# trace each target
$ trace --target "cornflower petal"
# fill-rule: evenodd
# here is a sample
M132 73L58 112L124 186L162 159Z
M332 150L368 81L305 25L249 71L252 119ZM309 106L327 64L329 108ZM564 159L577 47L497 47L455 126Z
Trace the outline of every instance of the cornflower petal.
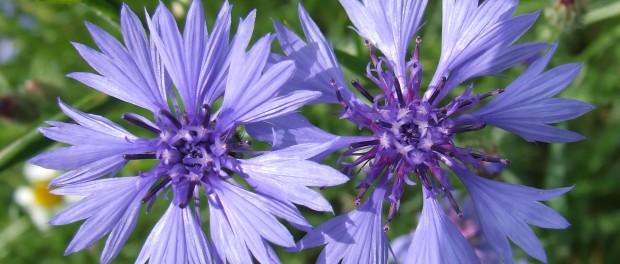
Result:
M149 65L152 58L158 55L147 49L146 36L135 14L134 14L125 4L121 11L121 27L127 48L112 36L98 27L89 23L86 24L97 46L101 49L102 53L96 51L80 44L74 43L75 47L85 60L102 75L79 72L67 75L93 88L117 98L152 111L157 111L166 105L166 92L158 84L156 74Z
M275 244L286 247L290 247L294 245L293 237L272 215L268 214L266 203L270 200L259 199L257 195L240 189L225 183L214 181L213 186L214 192L218 197L222 209L233 233L237 234L237 239L242 239L248 248L260 263L268 263L272 261L270 250L273 250L264 244L265 241L269 241ZM216 249L224 246L219 244L215 244ZM253 223L251 226L246 223ZM225 250L222 248L217 251Z
M431 86L438 86L442 78L450 76L451 81L447 83L433 102L439 102L454 88L459 84L480 74L464 74L467 70L451 72L460 68L467 68L478 64L472 64L474 60L486 57L500 59L513 43L530 28L540 13L536 12L511 18L517 6L517 0L502 0L486 1L479 5L475 0L456 1L452 0L444 0L443 5L442 54L436 71L431 81ZM513 66L530 57L521 57L521 60L511 59L512 65L506 64L501 67L496 67L493 74ZM428 100L432 95L436 88L426 91L424 98Z
M546 262L546 255L541 243L528 225L529 224L545 228L560 229L566 228L571 225L560 215L552 209L539 202L546 201L570 191L572 187L547 190L542 190L530 187L499 182L486 179L472 174L466 171L452 168L454 172L460 177L469 190L479 217L482 230L490 244L507 263L513 263L512 252L507 238L511 239L514 243L523 249L526 253L542 262Z
M377 187L371 196L365 203L355 210L347 214L338 216L328 221L317 227L309 233L297 243L296 250L301 250L327 244L319 257L317 263L352 263L387 263L388 250L389 246L381 224L381 214L383 201L386 190L381 187Z
M302 144L313 144L324 147L323 143L331 142L331 146L323 151L323 155L328 155L354 142L368 140L371 138L362 136L354 137L337 136L324 131L313 125L303 116L297 113L291 113L280 117L272 118L267 121L253 123L246 126L246 131L254 138L258 140L270 143L274 150L285 148L295 145Z
M335 169L319 165L313 162L305 160L290 160L266 163L259 156L258 161L251 159L240 164L242 171L248 175L247 180L254 188L258 192L275 198L283 202L291 202L306 206L316 211L333 211L328 202L319 194L307 187L312 186L316 186L320 187L338 185L348 181L350 179Z
M577 100L557 98L551 98L570 84L579 72L581 65L577 64L567 64L556 67L543 73L542 71L557 47L557 43L546 55L536 61L527 69L525 73L506 87L505 92L499 95L487 104L470 114L459 117L455 122L464 124L469 123L475 119L517 134L528 141L553 142L570 142L584 139L582 135L547 125L553 123L572 119L580 116L595 108L591 105Z
M413 263L480 263L471 246L461 233L447 217L435 198L433 196L424 198L424 206L414 235L408 251L407 261Z
M42 134L48 138L72 145L41 154L31 159L31 163L50 168L70 171L58 177L50 182L50 186L66 185L72 183L78 183L98 178L109 173L113 174L123 167L127 161L122 155L127 154L153 151L154 147L151 141L141 140L104 117L84 113L70 107L59 101L60 108L70 117L80 125L77 125L53 121L48 122L54 127L38 129Z
M88 196L64 210L49 222L53 225L62 225L86 219L65 251L66 255L79 251L91 245L108 233L112 232L108 239L102 255L102 262L107 263L117 254L135 225L136 218L142 197L148 190L149 180L144 180L139 177L125 177L121 178L103 179L59 188L52 191L54 194Z
M377 0L363 0L360 4L360 0L340 0L341 3L355 27L356 31L363 37L368 40L381 51L390 63L398 80L403 84L407 83L407 70L405 60L409 43L420 27L423 13L427 4L426 0L383 1Z
M323 102L336 103L337 101L334 89L323 85L333 79L340 83L346 83L341 69L334 54L333 48L320 31L318 27L300 3L298 10L303 30L308 40L307 44L297 35L291 30L277 21L273 22L280 46L288 58L295 60L297 70L293 78L288 85L290 90L309 89L322 92L322 96L313 101L313 103L319 103ZM350 99L352 96L348 90L343 90L343 96Z
M135 263L144 263L148 260L152 263L211 263L212 259L208 242L194 213L190 208L180 208L171 204L166 212L152 230L143 247Z

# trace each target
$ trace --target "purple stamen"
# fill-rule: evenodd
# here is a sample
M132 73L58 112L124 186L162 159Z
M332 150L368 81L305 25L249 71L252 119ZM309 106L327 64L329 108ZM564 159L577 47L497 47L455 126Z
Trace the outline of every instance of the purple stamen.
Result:
M169 121L173 123L174 126L178 129L179 129L183 126L182 125L176 117L172 115L169 111L163 109L159 111L159 113L160 115L166 117Z
M444 188L445 197L447 198L450 204L453 209L457 214L459 217L460 218L464 217L455 199L449 191L448 191Z
M205 128L207 128L209 126L211 114L211 109L209 105L208 104L204 104L201 108L201 114L203 118L202 122L202 126Z
M432 94L428 101L429 104L433 104L435 100L443 89L447 81L447 79L446 77L442 77L439 83L435 89L434 89Z
M145 203L150 200L154 200L153 198L157 197L158 193L162 190L170 183L171 179L169 176L165 176L165 178L158 184L149 191L141 200L142 203Z
M449 130L450 133L452 134L469 132L476 131L480 130L486 127L486 123L477 123L479 124L474 124L472 125L454 128Z
M378 145L379 144L379 140L377 139L375 140L371 140L367 141L357 142L350 144L350 148L353 149L363 148L366 147L374 145Z
M122 119L132 124L145 129L154 133L158 135L162 132L149 121L143 117L136 114L130 113L125 113L122 115Z
M413 56L414 61L418 62L420 57L420 50L421 42L421 38L422 37L418 36L416 38L416 46L413 52L412 58Z
M179 205L180 208L185 208L189 204L194 193L194 189L196 185L196 181L192 180L191 180L189 184L189 187L187 191L187 196L186 196L184 201L181 203Z
M402 92L400 83L399 83L398 79L394 79L394 88L396 92L397 97L401 107L406 107L406 103Z
M371 102L374 102L374 98L361 84L358 80L353 80L355 81L351 81L351 84L366 98Z
M388 212L388 216L387 217L386 222L383 228L384 232L388 232L390 227L391 222L393 219L394 214L395 216L396 210L396 202L392 202L391 204L390 202L390 207Z
M377 67L378 63L379 65L379 60L375 53L373 51L371 43L367 40L365 40L365 45L367 48L369 55L374 66Z
M157 159L156 154L154 153L142 153L138 154L124 154L123 157L124 159L129 160L133 160L152 159Z

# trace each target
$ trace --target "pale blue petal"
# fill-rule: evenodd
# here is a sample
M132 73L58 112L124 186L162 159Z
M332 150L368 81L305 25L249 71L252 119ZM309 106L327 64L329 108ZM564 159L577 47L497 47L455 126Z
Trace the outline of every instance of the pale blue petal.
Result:
M450 77L444 87L449 91L458 85L470 79L481 76L497 74L527 59L535 56L540 53L546 48L550 47L551 45L547 43L532 42L534 43L525 43L512 46L507 48L503 47L496 47L494 51L488 51L480 55L465 62L462 66L457 68L451 73ZM447 94L446 90L444 90L440 93L439 98L444 98Z
M529 187L499 182L480 177L458 168L451 169L459 176L468 189L473 200L480 222L482 230L489 242L506 262L512 263L512 251L508 242L508 238L525 251L529 255L541 261L546 263L546 256L541 243L528 225L530 224L546 228L563 229L570 225L566 220L552 209L539 202L551 199L568 191L573 188L564 188L552 190L542 190Z
M370 140L373 137L363 136L337 136L326 132L316 127L300 114L292 113L287 115L270 119L262 122L253 123L246 125L246 130L253 138L270 143L274 150L286 148L296 145L304 145L305 152L313 150L321 150L313 154L313 159L318 161L328 155L353 143Z
M61 170L72 170L96 161L113 156L122 157L123 154L138 153L143 153L153 149L149 146L145 146L141 148L137 148L129 143L124 144L118 144L114 145L110 144L106 145L83 145L58 148L34 157L29 161L32 163L39 166L52 169Z
M262 200L255 194L246 191L219 180L211 181L215 193L219 199L221 205L232 230L236 235L237 239L243 240L248 248L259 262L267 263L272 261L268 247L265 247L265 240L284 247L290 247L294 245L293 237L282 224L277 221L266 208L264 204L266 200ZM254 223L250 226L246 223Z
M434 92L435 87L443 77L453 78L437 97L434 102L440 102L458 84L479 74L494 74L499 72L484 72L484 65L477 74L477 64L469 64L476 60L494 61L498 57L497 63L502 65L486 69L487 71L491 69L499 71L506 67L510 67L519 62L519 58L503 61L508 58L504 56L514 42L529 29L538 16L538 12L511 18L517 6L517 1L511 0L486 1L478 6L478 1L472 0L457 1L451 0L443 0L442 50L439 64L431 81L432 88L424 94L424 98L428 100ZM472 71L469 73L463 73L458 71ZM457 70L454 76L450 72ZM528 58L522 56L521 61Z
M204 263L212 263L212 258L208 242L193 209L190 207L180 208L172 203L166 212L150 233L135 263L145 263L148 259L150 263L193 263L197 264Z
M95 161L63 174L50 181L49 186L58 186L72 184L81 183L97 179L109 173L113 176L117 172L125 166L128 161L121 156L112 156Z
M85 113L80 111L65 104L59 100L59 105L63 112L77 123L85 127L102 133L107 134L121 138L136 139L138 138L134 136L117 124L104 117L92 114Z
M170 76L182 100L186 106L186 111L191 114L195 113L198 107L196 104L196 87L191 86L190 76L186 67L188 63L183 47L183 40L174 17L166 7L160 3L152 19L147 18L147 23L151 33L151 39L155 45L164 65ZM202 58L191 58L199 61Z
M444 263L449 264L468 263L480 263L472 247L464 237L456 226L450 221L437 201L434 197L427 197L425 194L423 209L412 241L408 251L407 262L414 263Z
M325 38L316 24L305 10L301 4L299 4L299 17L305 34L308 41L308 45L292 31L280 23L274 21L274 27L276 31L280 45L288 58L294 60L297 69L293 78L287 85L288 91L303 90L313 90L321 92L322 96L314 100L313 103L326 102L333 103L337 102L335 91L331 84L331 80L335 80L339 84L346 87L346 82L331 45ZM343 98L350 99L352 95L348 89L342 89L342 94Z
M383 201L386 190L383 186L375 190L370 196L367 201L355 210L347 214L336 217L319 226L309 233L297 243L297 250L310 248L326 244L325 248L319 257L317 263L338 263L341 259L343 263L387 263L388 255L388 242L381 221L381 213Z
M405 87L407 76L407 70L405 61L409 44L420 27L423 13L427 4L426 0L385 1L379 0L365 0L361 3L357 0L340 0L340 1L359 34L370 42L380 50L390 63L396 76L403 87Z
M153 57L160 56L152 53L146 35L143 25L138 17L127 5L123 4L121 11L121 27L123 38L129 53L133 58L137 66L148 83L148 87L155 98L161 104L158 106L162 107L166 105L166 90L161 87L157 81L156 68L154 68Z
M213 193L208 194L209 210L209 219L211 232L210 236L213 242L213 246L217 254L215 259L219 259L219 262L240 263L251 263L252 259L242 237L238 237L239 235L235 232L233 232L228 220L225 212L218 197Z
M226 1L222 6L219 12L206 48L205 55L199 77L198 90L199 98L203 98L204 103L211 105L223 94L226 80L226 75L229 64L228 56L230 48L229 43L229 39L231 23L231 10L232 6Z
M101 263L110 263L118 254L121 250L128 238L131 233L135 227L142 203L140 202L132 202L128 207L123 215L119 220L116 225L112 230L109 235L107 239L104 247L102 251L100 259ZM141 196L137 196L136 199L141 199Z
M263 193L278 199L284 202L291 202L306 206L316 211L333 211L328 202L319 194L307 187L312 186L317 186L322 187L338 185L348 181L349 178L333 168L313 162L305 160L291 160L265 163L264 161L251 159L240 163L241 171L246 175L246 179L257 192Z
M573 132L547 125L554 123L572 119L591 111L594 107L589 104L575 100L556 98L552 98L570 84L578 74L581 66L577 64L567 64L556 67L543 73L542 71L556 48L556 43L547 54L535 62L518 78L505 88L505 92L497 96L487 104L475 111L457 118L455 122L459 124L466 124L478 120L514 133L529 141L552 142L570 142L583 139L583 136Z
M128 224L130 225L117 228L121 220L135 219L136 207L140 206L140 200L147 191L149 186L153 181L143 180L139 177L124 177L122 178L106 179L80 184L75 184L68 187L55 190L55 194L61 194L80 195L89 194L91 195L70 206L64 210L49 222L53 225L60 225L75 222L83 219L87 219L82 225L71 242L68 246L64 254L70 254L81 250L91 245L108 233L113 230L120 229L112 236L113 242L117 245L107 251L105 258L114 258L134 224L123 222L123 225Z

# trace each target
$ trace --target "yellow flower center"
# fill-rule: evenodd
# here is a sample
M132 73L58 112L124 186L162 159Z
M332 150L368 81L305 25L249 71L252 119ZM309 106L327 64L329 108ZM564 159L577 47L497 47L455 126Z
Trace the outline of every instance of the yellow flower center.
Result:
M48 187L47 188L48 183L46 182L38 182L33 184L33 189L35 202L39 205L43 207L52 207L57 205L61 203L62 199L61 196L55 195L50 193Z

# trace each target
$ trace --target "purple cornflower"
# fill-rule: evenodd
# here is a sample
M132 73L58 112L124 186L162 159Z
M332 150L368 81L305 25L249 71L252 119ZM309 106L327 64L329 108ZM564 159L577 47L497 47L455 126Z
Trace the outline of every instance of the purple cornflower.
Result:
M125 46L97 26L86 24L101 53L78 43L74 44L81 55L98 73L71 73L70 77L109 95L151 111L155 122L134 113L123 114L124 120L153 134L151 138L137 137L104 117L81 112L60 102L60 108L78 124L48 121L53 126L39 129L48 138L71 145L42 154L32 159L32 163L48 168L68 171L51 182L54 194L88 196L62 212L49 222L54 226L85 220L64 253L69 254L82 250L109 233L100 261L107 264L116 256L134 228L142 204L149 211L158 198L172 196L169 207L147 238L136 262L167 263L251 263L254 258L262 263L280 262L269 243L291 248L295 245L292 235L275 217L284 219L302 230L312 229L294 204L300 204L318 211L332 211L330 204L309 186L329 186L346 182L348 178L335 169L307 160L330 143L298 145L276 151L252 151L249 141L238 139L237 130L240 126L293 112L302 105L320 96L319 92L301 90L283 94L280 90L294 72L294 62L267 63L274 35L261 37L250 50L246 51L254 27L255 11L240 23L233 41L229 44L231 7L227 2L223 4L210 35L207 31L201 1L195 0L190 7L182 35L170 11L161 3L152 17L148 17L149 39L137 16L125 5L121 12L121 25ZM115 177L99 179L105 175L114 176L128 161L150 159L158 161L151 170L132 177ZM206 217L199 204L207 200L210 240L203 231L201 218ZM217 101L222 103L218 109L211 108ZM239 158L248 154L254 157L247 159Z
M423 211L406 260L411 263L479 263L472 247L448 218L437 200L446 199L455 213L460 214L459 204L452 195L453 187L450 173L454 173L468 189L479 217L483 234L505 263L514 263L508 238L532 257L545 262L546 256L542 245L528 225L558 229L565 228L570 224L561 216L540 202L548 200L569 191L572 187L549 190L543 190L486 179L474 174L477 170L508 165L508 159L458 145L456 140L461 133L472 133L491 125L515 133L528 141L551 142L569 142L584 139L579 134L547 125L575 118L591 110L593 106L580 101L553 97L568 85L579 73L580 64L566 64L543 72L558 44L540 43L514 44L531 26L538 16L538 12L512 17L518 4L516 0L488 0L481 3L477 0L443 0L442 56L428 86L422 86L423 66L420 62L422 39L414 36L419 28L427 1L423 0L340 0L356 30L365 40L371 58L366 73L369 83L381 92L376 95L355 79L351 84L362 96L360 100L348 90L332 48L305 10L300 6L300 18L308 44L280 23L275 24L279 42L288 58L295 60L298 70L290 85L295 89L315 89L323 93L318 102L339 102L342 107L341 117L371 132L372 136L352 138L331 135L312 127L303 117L293 115L250 126L248 130L254 137L282 147L301 142L305 143L333 141L330 151L349 145L341 159L352 158L353 162L342 162L345 172L354 177L364 172L358 187L357 209L333 219L316 228L298 243L298 250L327 244L319 259L320 263L386 263L389 246L384 232L397 212L406 186L420 185L425 198ZM460 84L475 77L497 74L549 48L548 52L505 88L476 93L472 82L458 89ZM407 47L414 38L415 47L408 57ZM451 92L460 90L460 94L450 100L445 99ZM386 219L382 219L384 201L388 203ZM382 52L382 56L376 55L373 46Z

